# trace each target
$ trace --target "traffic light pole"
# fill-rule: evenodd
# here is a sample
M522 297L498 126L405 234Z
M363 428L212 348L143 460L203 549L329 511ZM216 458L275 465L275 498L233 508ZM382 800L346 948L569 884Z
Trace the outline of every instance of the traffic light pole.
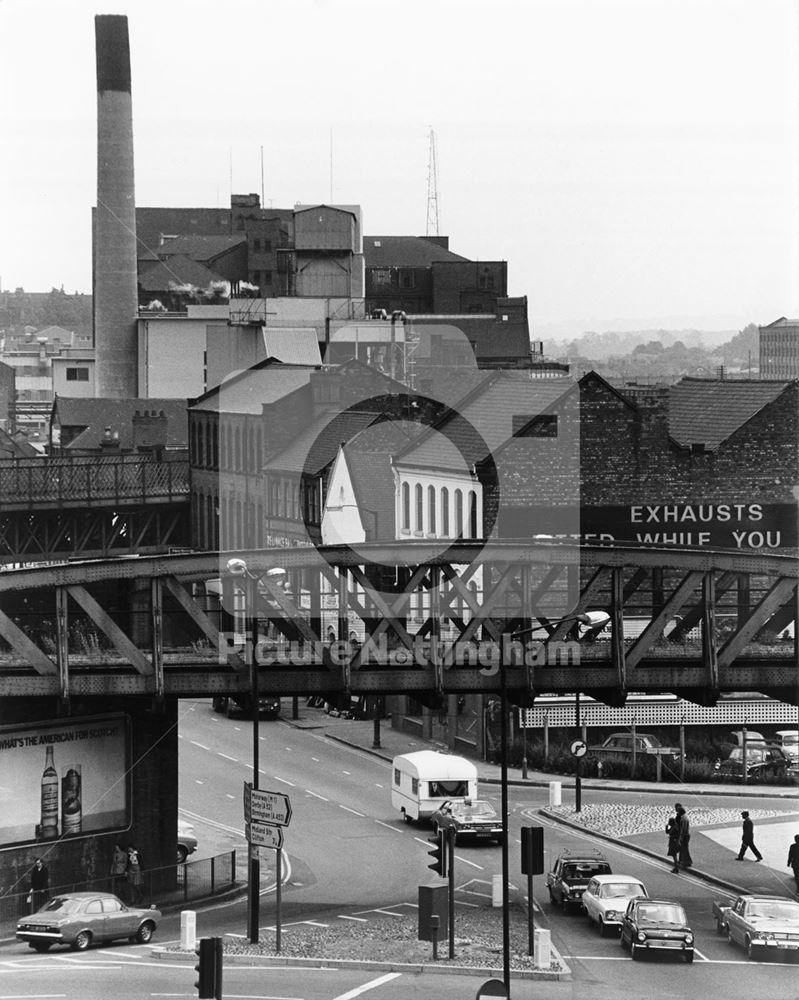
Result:
M252 764L253 768L252 787L257 790L259 786L259 688L257 655L258 643L257 586L257 579L248 573L248 607L251 623L250 679L252 710ZM258 848L250 843L249 848L248 913L248 926L250 943L259 943L260 897L260 860L257 853Z
M448 899L449 921L449 959L455 958L455 916L454 912L455 894L454 851L456 831L452 825L445 829L446 839L446 847L448 866Z

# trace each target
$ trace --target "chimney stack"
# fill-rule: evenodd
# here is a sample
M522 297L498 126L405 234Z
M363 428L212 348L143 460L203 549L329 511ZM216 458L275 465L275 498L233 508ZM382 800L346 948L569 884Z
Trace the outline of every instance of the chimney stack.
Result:
M93 301L94 309L94 339L96 363L96 395L102 397L137 398L137 312L138 308L137 263L130 59L127 17L122 15L97 15L95 19L98 124L97 170L97 203L95 218Z

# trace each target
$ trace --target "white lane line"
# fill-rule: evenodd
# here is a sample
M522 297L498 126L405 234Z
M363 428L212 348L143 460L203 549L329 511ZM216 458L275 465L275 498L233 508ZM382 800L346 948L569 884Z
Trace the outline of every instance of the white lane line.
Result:
M424 845L425 844L432 844L435 842L428 839L424 839L414 836L414 840Z
M384 827L388 829L392 832L403 836L402 830L396 828L396 827L379 820L375 820L375 823Z
M375 786L382 789L384 786L383 784L375 782Z
M332 1000L351 1000L372 989L389 982L399 977L401 973L392 972L394 973L388 973L368 983L332 998Z
M236 798L235 797L233 794L227 793L226 792L226 797L232 800Z
M329 799L323 796L308 789L305 789L306 794L310 795L314 797L328 803Z
M470 907L474 908L478 908L481 904L473 903L461 900L455 900L455 904L458 905Z
M203 780L199 779L195 779L195 783L199 784L197 785L202 785L204 784Z
M253 770L253 765L250 763L245 763L244 766L249 769L252 770Z
M328 923L323 923L311 920L306 920L308 921L303 922L308 925L313 926L325 928L331 925Z
M321 762L319 758L311 757L312 761L317 762L317 763Z
M354 916L346 915L338 915L339 919L356 921L357 922L369 922L366 918Z
M338 803L339 808L340 808L364 819L365 814L361 813L342 804Z
M222 752L217 751L217 755L225 759L235 763L239 763L239 760L236 758L228 755Z
M205 750L209 750L210 748L209 747L198 742L194 740L190 740L190 743L195 746L199 748Z
M375 908L371 912L384 914L396 917L401 917L404 915L387 909Z
M455 855L456 859L461 862L471 866L481 871L485 870L484 867L472 862L467 859L457 855Z
M294 788L296 784L288 780L275 775L274 778L276 780L286 784Z

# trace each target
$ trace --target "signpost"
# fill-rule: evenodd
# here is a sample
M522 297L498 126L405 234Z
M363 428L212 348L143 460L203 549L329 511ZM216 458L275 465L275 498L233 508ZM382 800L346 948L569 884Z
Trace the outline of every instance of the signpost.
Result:
M289 796L284 793L275 792L253 788L251 782L244 782L244 804L245 822L253 822L282 827L287 827L290 823L292 812Z
M251 822L245 824L246 839L250 845L266 848L276 849L281 849L283 845L283 829L279 827L269 826L259 823Z
M265 849L276 850L276 951L280 953L281 941L281 896L283 829L289 825L292 814L291 804L287 794L254 788L252 782L244 782L243 799L245 830L251 858L262 858Z

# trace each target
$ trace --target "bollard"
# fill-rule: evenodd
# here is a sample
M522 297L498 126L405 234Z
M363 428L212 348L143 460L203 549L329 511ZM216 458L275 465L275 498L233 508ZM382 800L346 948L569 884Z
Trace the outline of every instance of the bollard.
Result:
M534 967L537 969L549 969L551 964L551 933L549 929L538 928L534 930Z
M549 784L549 806L561 806L561 781L551 781Z
M196 911L181 911L180 932L180 946L182 951L186 951L193 952L196 947Z
M502 907L503 903L502 880L502 874L496 874L492 876L492 907Z

